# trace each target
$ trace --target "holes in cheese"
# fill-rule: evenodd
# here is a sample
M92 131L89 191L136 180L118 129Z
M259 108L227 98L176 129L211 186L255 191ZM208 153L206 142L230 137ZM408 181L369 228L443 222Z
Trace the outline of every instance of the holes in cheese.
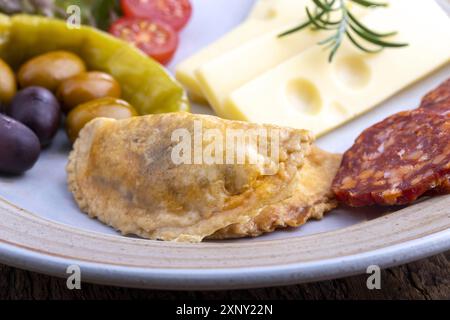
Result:
M367 64L361 57L355 56L346 56L338 59L335 64L334 73L337 78L338 83L340 83L347 88L355 90L361 89L368 85L371 78L371 69Z
M276 4L276 0L257 0L251 11L248 16L247 19L262 19L260 20L270 19L276 16L276 10L274 7L275 2Z
M328 52L317 46L313 46L241 86L229 94L223 109L225 117L239 116L239 120L245 120L260 123L267 123L310 130L320 136L372 108L389 97L438 68L450 62L450 42L446 41L450 27L450 19L434 1L422 0L391 0L387 9L374 10L362 19L363 23L379 31L397 30L398 34L392 37L392 41L407 42L410 46L399 49L386 49L376 54L371 54L360 51L346 39L343 43L333 63L329 63L327 59ZM286 85L298 78L311 82L317 89L324 105L318 113L304 112L292 113L292 107L282 102L286 100Z
M298 13L303 13L306 5L311 0L259 0L249 17L249 19L221 38L180 63L176 68L176 78L192 93L198 98L203 96L202 89L196 78L195 71L205 63L230 51L261 35L271 32L283 26L288 26L292 23L297 23L301 18Z
M271 8L264 12L264 14L258 19L265 20L271 20L277 18L279 14L275 8Z
M285 26L270 33L257 37L247 43L205 63L196 70L197 81L201 88L204 95L216 113L216 114L222 117L229 118L226 109L226 100L231 93L248 82L256 78L268 70L284 62L308 48L315 45L326 36L326 33L314 31L309 28L281 38L277 36L289 28ZM299 22L308 18L304 10L298 13ZM367 10L355 10L355 15L361 16L367 13Z
M278 38L278 34L285 30L284 28L259 37L246 44L239 47L204 64L196 70L197 81L202 89L204 95L218 116L227 118L225 107L225 102L230 93L272 68L276 66L302 51L318 42L320 35L316 32L310 30L306 30L293 34L288 37ZM305 19L306 15L302 13L303 15Z
M290 81L287 85L285 94L287 98L288 107L292 108L297 112L311 114L315 114L319 113L323 105L321 96L318 89L314 84L307 80L303 79L295 79Z

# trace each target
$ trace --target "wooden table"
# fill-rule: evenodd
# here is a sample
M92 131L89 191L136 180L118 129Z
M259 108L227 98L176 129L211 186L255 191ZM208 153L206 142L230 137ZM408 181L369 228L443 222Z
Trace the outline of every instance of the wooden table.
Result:
M222 299L226 300L237 299L450 299L450 251L434 257L399 267L388 269L382 271L382 290L368 290L366 286L367 275L356 276L343 279L284 287L244 290L209 292L185 292L141 290L94 285L83 283L81 290L75 290L71 291L67 289L65 280L51 277L0 265L0 299L188 299Z

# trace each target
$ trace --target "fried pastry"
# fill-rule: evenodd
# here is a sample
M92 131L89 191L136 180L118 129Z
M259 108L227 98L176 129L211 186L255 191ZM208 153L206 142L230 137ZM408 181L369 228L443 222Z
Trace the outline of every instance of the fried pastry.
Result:
M91 121L81 132L70 155L67 167L69 188L81 210L126 234L134 234L149 239L198 242L209 236L230 233L223 228L231 226L251 224L254 218L268 211L277 211L279 207L288 212L288 205L295 206L298 193L309 187L300 182L299 173L311 149L312 137L307 131L225 120L216 117L183 113L173 113L138 117L119 121L103 118ZM215 159L224 160L224 164L216 163L204 163L196 159L196 154L192 157L193 163L179 163L172 158L179 142L174 136L174 132L194 135L193 143L195 150L196 124L200 121L203 131L210 129L225 136L231 130L265 130L280 132L278 137L267 134L268 149L276 143L279 147L278 161L274 163L273 158L251 144L245 144L245 151L249 158L256 158L264 161L231 164L215 150L210 153ZM213 144L211 137L202 136L200 146L204 152ZM323 206L324 199L301 202L301 206ZM288 224L292 224L286 214L278 218ZM186 149L178 155L186 158ZM227 143L225 150L227 157L230 150ZM241 235L254 235L253 231ZM275 168L275 172L267 173ZM327 203L326 208L332 207Z
M249 221L245 223L233 224L218 231L208 238L217 239L237 238L249 236L255 237L265 233L272 232L277 228L296 227L302 225L307 222L310 218L317 219L321 219L325 213L335 208L338 204L334 197L330 187L333 180L339 168L342 157L340 154L332 154L324 151L314 146L312 152L308 155L302 168L296 178L297 185L292 196L280 202L259 209L257 214Z

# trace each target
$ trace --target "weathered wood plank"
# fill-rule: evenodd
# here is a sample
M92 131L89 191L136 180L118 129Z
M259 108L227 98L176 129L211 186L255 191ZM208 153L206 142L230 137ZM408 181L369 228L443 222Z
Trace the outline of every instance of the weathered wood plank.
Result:
M367 275L356 276L343 279L284 287L244 290L209 292L186 292L142 290L102 286L83 283L81 290L67 290L65 280L0 265L0 299L30 299L34 300L51 299L168 299L224 299L228 300L239 299L359 299L450 299L450 251L437 256L406 265L382 271L382 290L368 290L366 286Z

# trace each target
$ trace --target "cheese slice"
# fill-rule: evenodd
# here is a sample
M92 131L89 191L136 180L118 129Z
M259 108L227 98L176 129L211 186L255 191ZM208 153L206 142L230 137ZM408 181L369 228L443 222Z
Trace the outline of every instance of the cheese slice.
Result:
M217 114L222 117L227 117L227 112L224 110L227 98L233 91L270 69L276 66L315 44L326 37L323 33L314 31L309 28L299 32L280 38L279 34L289 29L298 25L298 21L297 23L282 27L274 31L259 37L241 46L205 63L196 70L197 80L205 97ZM358 6L353 11L355 15L359 17L366 13L368 10L363 10ZM305 10L298 12L299 21L307 21L307 16Z
M227 113L224 109L226 100L232 92L251 80L309 47L318 42L322 35L309 29L281 38L277 36L288 28L284 28L260 37L203 64L196 71L197 83L199 84L204 96L219 117L227 117ZM302 19L306 18L304 13L300 11L299 16Z
M390 49L386 49L376 54L368 54L358 50L346 38L332 63L327 62L329 52L318 46L313 46L232 92L227 100L223 115L227 118L263 123L268 123L310 130L319 136L363 113L412 83L439 67L450 62L450 43L449 39L450 21L447 16L434 1L424 0L394 0L387 9L375 9L363 19L365 24L377 30L398 31L397 35L389 40L409 43L409 47Z
M251 19L264 20L273 18L277 13L277 3L279 3L279 0L257 0L246 19ZM278 11L284 11L284 9L278 5ZM283 14L285 13L281 12L278 14L285 15ZM290 5L289 1L285 2L289 5Z
M192 93L198 97L203 97L202 91L197 81L195 73L196 69L206 62L239 46L256 37L272 31L285 25L288 25L294 22L299 22L299 15L303 14L305 6L311 0L259 0L253 12L251 13L250 18L233 30L215 42L180 63L176 68L176 78Z

